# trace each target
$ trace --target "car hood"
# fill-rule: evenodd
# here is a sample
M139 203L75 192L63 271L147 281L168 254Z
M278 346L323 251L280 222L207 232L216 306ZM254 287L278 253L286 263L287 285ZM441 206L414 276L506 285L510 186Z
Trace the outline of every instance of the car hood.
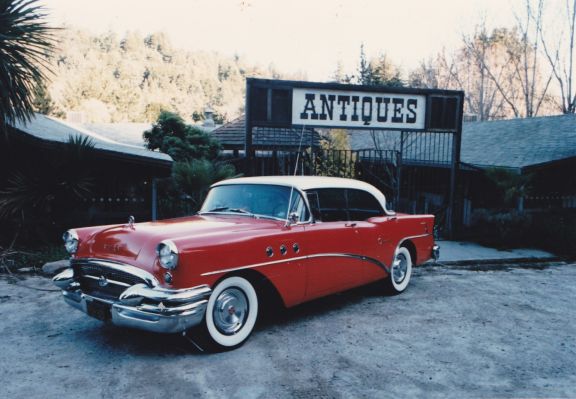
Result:
M256 234L265 234L268 229L276 229L282 225L281 221L254 218L249 216L223 215L199 215L191 217L128 225L106 226L92 233L82 241L77 256L83 257L111 259L121 261L145 260L145 258L154 257L156 246L163 240L172 240L180 250L190 250L208 244L215 244L228 241L232 237L247 236L239 233L252 231Z

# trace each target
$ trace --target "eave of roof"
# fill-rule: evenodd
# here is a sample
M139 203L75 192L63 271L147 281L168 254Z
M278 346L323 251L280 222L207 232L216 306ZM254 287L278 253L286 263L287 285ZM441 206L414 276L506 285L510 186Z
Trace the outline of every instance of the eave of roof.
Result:
M144 163L164 168L170 168L172 164L172 158L168 155L163 153L147 150L138 146L120 143L90 131L82 127L40 114L36 114L29 122L15 122L12 127L40 144L48 146L59 145L68 142L69 138L75 136L88 137L92 140L95 149L102 153L117 159L122 159L130 161Z

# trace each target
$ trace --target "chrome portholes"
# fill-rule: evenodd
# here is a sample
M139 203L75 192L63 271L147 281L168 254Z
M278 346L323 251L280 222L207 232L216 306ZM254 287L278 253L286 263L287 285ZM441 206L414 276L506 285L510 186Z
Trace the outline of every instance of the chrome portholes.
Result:
M221 334L228 335L235 335L244 325L248 316L249 311L247 298L243 292L237 288L232 287L222 291L217 298L212 313L214 325Z
M285 245L283 243L280 247L280 252L282 255L286 255L287 251L287 249Z
M396 284L401 284L404 280L407 274L408 270L408 261L404 253L398 253L395 257L392 266L392 277Z
M272 257L274 254L273 248L270 246L266 248L266 253L268 257Z
M298 243L294 243L292 247L292 248L295 253L299 253L300 249L299 245Z

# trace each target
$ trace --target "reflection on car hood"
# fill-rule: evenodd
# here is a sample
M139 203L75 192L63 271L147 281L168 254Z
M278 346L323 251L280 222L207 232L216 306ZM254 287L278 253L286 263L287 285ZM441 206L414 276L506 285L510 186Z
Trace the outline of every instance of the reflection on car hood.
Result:
M178 243L179 239L188 246L195 243L220 241L218 237L233 235L251 230L267 230L271 228L277 229L284 222L267 219L259 219L245 215L228 215L209 214L190 217L135 224L131 227L127 225L108 226L92 234L81 246L78 256L83 257L98 257L121 260L136 260L143 249L150 253L154 251L159 242L169 239Z

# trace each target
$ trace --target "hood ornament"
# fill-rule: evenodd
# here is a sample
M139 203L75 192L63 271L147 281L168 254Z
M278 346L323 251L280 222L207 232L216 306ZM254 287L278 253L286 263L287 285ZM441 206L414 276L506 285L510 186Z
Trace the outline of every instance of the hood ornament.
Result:
M134 230L135 228L134 226L135 220L134 216L129 216L128 222L128 226L129 228Z
M109 283L109 282L106 277L102 275L98 280L98 283L100 287L106 287Z

